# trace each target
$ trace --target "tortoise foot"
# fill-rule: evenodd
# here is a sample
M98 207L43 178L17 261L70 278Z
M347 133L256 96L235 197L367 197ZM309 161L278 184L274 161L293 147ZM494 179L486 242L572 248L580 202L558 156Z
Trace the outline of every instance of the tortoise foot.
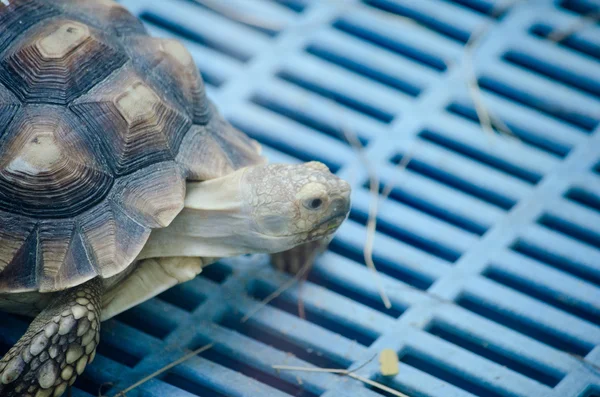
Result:
M60 294L33 321L26 332L0 361L0 395L4 397L59 397L75 382L76 378L94 358L99 339L102 284L97 278Z

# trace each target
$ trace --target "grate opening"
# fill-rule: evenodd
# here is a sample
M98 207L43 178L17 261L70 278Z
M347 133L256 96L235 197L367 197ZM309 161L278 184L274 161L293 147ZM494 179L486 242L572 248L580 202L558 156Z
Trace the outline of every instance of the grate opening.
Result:
M108 392L113 389L113 385L110 383L103 383L101 384L89 375L89 371L84 371L81 375L77 377L76 381L73 386L75 388L88 393L93 396L102 396L107 395Z
M365 329L357 324L349 324L346 320L338 318L331 318L329 314L319 313L317 309L305 304L305 308L306 320L314 324L331 331L356 342L364 346L369 346L380 336L373 332ZM251 297L257 300L262 301L276 290L275 288L260 280L256 280L249 284L248 292ZM298 316L298 311L297 302L279 295L268 304L295 316Z
M600 287L600 275L592 272L588 269L583 268L576 262L564 257L551 252L521 239L519 239L510 247L514 251L544 263L545 264L557 269L568 273L580 279L585 282L592 283L599 287Z
M411 46L401 42L395 37L391 37L381 33L376 32L354 24L352 21L342 18L334 22L333 26L337 29L343 32L387 50L410 59L439 72L444 72L447 68L445 61L441 58L431 53L424 52L422 48Z
M204 385L202 385L194 381L186 379L186 378L175 373L170 372L160 380L177 388L197 396L208 397L229 397L229 395L223 394L215 390Z
M451 25L449 25L437 19L433 16L425 14L416 10L410 8L392 0L361 0L366 4L386 12L392 13L404 17L412 19L424 26L444 36L463 44L467 42L470 36L470 32Z
M385 235L396 240L401 241L418 249L449 262L454 263L460 258L461 253L451 248L437 242L431 241L378 217L376 230ZM349 215L349 219L361 224L366 227L368 220L368 213L356 209L352 209Z
M582 396L583 397L600 397L600 388L594 386L590 386L584 393Z
M223 44L227 41L220 42L210 37L182 26L180 23L175 22L153 13L147 12L140 15L140 19L145 22L154 25L186 39L229 56L242 62L247 62L251 57L230 46Z
M255 23L247 22L247 20L252 21L255 19L250 16L244 19L244 16L239 13L240 11L229 7L225 5L221 8L218 6L212 7L202 3L201 0L186 0L190 3L214 15L219 15L236 23L240 24L253 30L271 37L276 37L280 30L280 26L276 28L271 26L278 26L276 21L268 19L262 19L258 16ZM239 18L235 17L239 16Z
M532 172L517 166L501 158L480 151L463 143L455 141L439 133L429 130L424 130L419 133L419 137L438 146L441 146L456 153L467 157L480 163L494 168L499 171L534 185L542 179L542 175Z
M445 323L435 320L426 330L427 332L473 353L510 369L527 377L535 380L550 387L555 387L561 380L564 376L559 376L555 373L550 373L539 369L534 364L525 362L515 354L504 351L504 349L496 346L488 340L481 340L477 337L466 334Z
M534 298L573 315L591 323L600 326L600 312L596 310L591 310L570 297L563 294L552 291L531 281L524 279L492 266L485 271L483 275L489 279Z
M592 350L594 346L579 340L574 340L558 334L556 331L548 329L528 319L515 315L495 306L491 303L477 297L470 295L464 294L457 299L457 304L465 309L534 339L557 349L583 357Z
M393 262L380 257L375 253L373 253L373 259L377 267L378 272L382 273L420 290L426 291L432 285L434 281L428 277L403 267L397 262ZM342 242L338 238L334 238L328 248L332 252L349 259L366 267L362 247L356 247L355 245ZM350 220L346 222L352 222Z
M338 52L334 49L323 46L318 43L312 43L306 47L306 52L326 61L342 67L350 71L399 91L410 96L415 97L419 96L423 87L419 87L412 83L407 81L401 80L384 72L375 69L354 60Z
M290 71L283 70L277 73L277 77L326 98L334 101L351 109L378 120L385 123L389 123L394 119L395 115L387 112L361 100L361 99L354 98L319 85Z
M505 210L510 210L516 203L516 201L491 190L483 188L431 165L419 159L411 159L406 168L423 176L432 179L445 185L461 191ZM398 165L402 160L402 155L398 154L391 158L391 164Z
M340 282L330 277L325 277L313 269L308 276L308 280L314 284L319 285L329 290L384 314L396 318L400 317L408 307L400 307L398 303L392 302L392 306L389 310L384 306L379 296L375 294L373 295L368 295L364 292L347 286L346 283Z
M437 207L426 200L404 190L400 187L396 187L391 190L388 198L400 203L437 218L452 225L460 228L474 234L481 236L489 229L486 226L442 208ZM379 193L381 194L385 188L386 184L382 182L379 187ZM363 189L370 189L370 182L366 181L363 185Z
M158 299L171 304L188 312L192 312L205 301L206 297L200 294L194 289L187 288L183 285L179 284L169 289L156 297Z
M574 35L571 35L555 45L568 48L586 56L588 56L600 60L600 46L592 42L590 42ZM535 24L529 30L530 34L547 39L548 37L554 29L553 27L545 24Z
M272 99L260 94L252 95L251 102L276 113L302 124L349 146L349 144L345 138L342 131L338 128L332 126L314 118L310 113L301 111L302 109L295 108L287 104ZM368 145L368 139L357 134L357 137L363 146Z
M588 0L562 0L560 3L560 7L567 10L583 15L595 13L600 11L600 7L597 2L592 1Z
M130 309L116 316L115 319L124 324L144 333L160 339L164 339L179 325L159 316L149 313L144 308L144 304L141 304Z
M498 392L485 385L477 383L473 380L468 378L469 374L463 373L458 369L450 367L446 364L440 363L432 357L412 347L410 347L400 354L400 361L404 364L420 370L448 383L477 396L494 397L505 397L505 395Z
M481 88L489 92L494 93L507 99L513 101L540 112L556 120L567 123L585 132L591 133L599 121L586 115L569 110L548 102L541 98L525 92L509 85L488 77L480 77L478 81Z
M322 393L316 394L304 389L295 382L291 383L277 376L251 365L247 360L243 361L229 356L227 353L220 351L219 345L216 345L211 348L199 354L199 356L209 361L217 364L236 372L240 373L281 391L295 397L318 397ZM197 344L196 349L206 344L207 343Z
M351 361L332 358L325 356L322 352L296 344L287 339L279 333L261 325L252 324L252 320L242 323L241 316L228 313L218 323L226 328L255 340L261 343L272 347L283 352L291 354L300 359L318 367L325 368L348 368L352 363Z
M570 148L560 143L551 140L545 137L537 135L517 127L503 120L502 120L519 139L524 143L528 145L544 151L550 154L563 158L569 153ZM447 106L446 110L451 113L461 117L464 119L480 124L479 119L475 110L472 106L466 106L460 103L454 102ZM496 132L500 133L499 131L495 130Z
M545 214L538 220L538 223L548 228L564 235L578 240L594 247L600 249L600 235L599 235L593 231L569 221L563 219L555 215Z
M513 50L506 53L502 56L504 60L514 65L542 75L554 81L587 94L600 98L600 82L576 74L571 71L535 58L523 52Z
M312 153L308 153L289 143L279 137L275 137L259 132L257 126L244 123L243 125L237 120L230 120L231 124L262 144L263 144L304 162L314 161L315 160L324 163L333 173L337 173L343 165L339 163L335 163L329 158L325 158L319 155Z
M228 277L232 275L233 271L231 268L220 262L215 263L203 268L200 276L208 279L216 283L221 284L225 282Z
M456 4L476 12L483 15L496 19L500 19L506 11L507 11L508 7L496 7L493 2L478 0L442 0L442 1L453 4Z
M271 0L286 7L287 8L297 13L302 13L308 5L306 0Z
M137 357L111 344L111 338L107 337L102 338L102 343L99 344L97 348L97 353L116 362L120 363L130 368L134 367L141 361L142 357Z
M565 197L592 210L600 212L600 197L594 193L593 193L581 188L577 187L569 189L565 195Z

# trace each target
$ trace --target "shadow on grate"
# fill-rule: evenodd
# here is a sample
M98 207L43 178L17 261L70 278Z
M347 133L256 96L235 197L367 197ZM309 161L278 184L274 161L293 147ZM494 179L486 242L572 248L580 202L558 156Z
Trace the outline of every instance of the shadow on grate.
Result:
M399 263L382 258L374 251L373 259L377 265L378 272L399 280L420 290L427 290L433 284L434 280L427 276L413 271L404 267ZM331 243L329 247L330 251L349 259L366 267L364 259L363 249L352 244L348 244L336 237Z
M527 336L560 350L583 357L589 353L593 347L587 343L560 335L544 326L533 321L497 307L493 304L470 294L463 294L457 299L456 303L463 308Z
M260 94L256 94L249 100L253 103L304 125L349 146L349 144L339 126L332 126L316 119L310 112L302 111L302 108L294 107L288 104ZM368 145L368 139L357 133L357 137L363 146ZM358 131L352 131L356 133Z
M249 61L251 57L247 54L242 52L230 45L227 45L226 40L217 40L213 37L210 37L199 32L191 29L181 24L157 14L150 12L146 12L139 16L141 20L166 30L176 35L201 45L229 56L241 62L245 62Z
M556 45L575 51L583 55L591 57L600 60L600 46L597 44L584 39L574 34L555 44ZM535 36L542 38L547 39L551 32L553 32L556 28L550 25L540 23L533 25L530 29L530 33Z
M353 21L347 18L342 17L334 22L333 27L340 31L367 42L415 61L424 66L432 69L438 72L443 72L447 70L446 62L440 57L417 46L413 46L402 41L400 37L391 37L385 33L381 33L363 26L357 24Z
M568 109L564 106L559 106L555 103L532 93L525 92L511 85L489 77L480 77L478 81L482 90L493 93L542 113L556 120L566 123L587 133L591 133L598 124L599 120L579 112L573 108Z
M569 88L573 88L585 94L600 98L600 81L577 74L571 71L535 58L521 51L511 50L502 55L502 59L509 63L524 69L544 76Z
M186 0L189 2L207 12L210 14L217 15L224 17L251 29L257 32L262 33L272 38L277 36L281 30L281 26L277 25L276 21L272 21L266 18L263 22L259 17L254 18L250 14L247 18L241 14L239 10L224 4L224 6L210 6L201 2L201 0Z
M338 281L333 278L322 275L314 268L309 274L307 280L314 284L319 285L329 290L352 300L393 318L398 318L406 311L407 307L400 307L397 303L393 303L391 308L387 309L383 304L379 295L375 294L371 294L367 295L364 291L352 288L345 283Z
M365 101L361 98L353 97L338 92L330 88L317 84L315 81L290 70L282 70L275 75L284 80L321 96L332 100L351 109L364 114L377 120L385 123L389 123L393 120L395 115L377 107Z
M230 119L231 124L262 144L304 162L317 161L324 163L333 173L337 173L342 167L344 165L340 162L311 153L308 153L300 149L293 144L282 139L278 139L267 133L265 133L258 127L252 123L248 123L240 119Z
M451 367L446 364L441 363L416 348L411 346L406 348L399 353L400 362L404 364L429 374L448 383L477 396L496 397L504 397L505 395L494 390L482 382L478 383L471 379L459 369Z
M241 322L242 316L238 314L226 313L217 324L234 331L266 345L268 345L287 354L291 354L300 359L321 368L348 368L352 363L350 360L342 361L331 358L316 350L294 343L278 332L271 329L262 324L255 324L250 320L245 322Z
M332 316L328 313L323 313L317 308L313 307L305 302L304 308L307 321L340 335L350 340L354 340L364 346L369 346L380 336L373 332L365 329L358 324L352 323L350 319L344 319ZM260 280L254 280L248 284L248 294L253 298L259 301L263 300L275 291L275 288ZM298 317L298 308L297 301L290 299L285 293L270 301L269 305L277 308Z
M565 374L559 374L543 371L536 367L535 363L527 362L524 358L513 352L509 352L505 348L495 345L493 341L480 339L456 329L450 325L438 320L433 320L425 330L429 333L437 337L496 363L497 364L508 368L527 377L535 380L550 387L555 387L563 378Z
M597 1L591 0L560 0L559 6L564 9L583 15L588 15L594 13L600 12L600 5Z
M281 391L295 397L318 397L322 393L314 393L305 389L295 381L292 383L256 367L249 363L232 357L223 349L217 344L211 348L199 354L199 356L211 362L219 365L223 367L242 374ZM190 350L194 350L207 344L205 341L193 343L190 347Z
M569 221L565 220L558 216L553 214L544 214L536 222L550 229L569 237L594 247L600 250L600 235L599 235L593 231Z
M534 132L520 128L505 120L502 120L507 126L523 143L558 157L563 158L567 156L571 148L561 143ZM459 102L453 102L446 107L446 111L450 113L477 124L480 125L476 111L472 104L467 105ZM496 133L502 133L501 132L495 129Z
M556 269L566 272L584 281L592 283L599 287L600 287L600 274L593 272L571 259L552 252L547 249L538 246L523 239L519 239L514 243L512 244L511 249L521 254L541 262Z
M462 253L455 250L440 243L429 240L391 223L384 219L377 217L377 231L395 240L400 241L439 258L450 263L455 263L460 257ZM368 220L368 214L360 210L352 209L349 215L349 219L354 221L366 227Z
M575 187L570 189L566 192L565 197L592 210L600 212L600 196L594 193L583 188Z
M573 315L600 327L600 311L596 309L595 310L573 298L567 295L556 292L544 286L511 273L502 270L491 265L484 271L483 275L491 280L536 299L549 305Z
M463 44L467 42L470 36L470 32L460 27L460 23L456 26L445 23L436 15L432 12L430 15L411 8L393 0L361 0L366 4L375 8L401 16L412 19L425 26L437 33Z
M398 79L383 72L367 66L360 61L354 60L332 48L326 47L317 42L309 44L306 48L306 52L319 58L358 74L374 81L385 85L413 97L419 96L422 91L423 87L418 87L411 82Z
M463 192L505 210L510 210L516 204L515 200L505 196L500 193L478 186L473 183L432 165L420 159L413 158L408 164L406 168L421 175ZM397 154L391 158L390 162L397 166L402 162L403 154Z
M493 168L499 171L533 185L537 184L542 179L542 175L532 172L512 164L498 156L488 154L460 142L456 142L440 133L427 129L420 132L418 136L422 139L431 143L449 150L458 154L469 158L482 164Z
M177 374L172 372L168 372L161 380L166 383L177 388L197 396L208 397L234 397L229 395L221 393L213 389L199 383L195 382Z

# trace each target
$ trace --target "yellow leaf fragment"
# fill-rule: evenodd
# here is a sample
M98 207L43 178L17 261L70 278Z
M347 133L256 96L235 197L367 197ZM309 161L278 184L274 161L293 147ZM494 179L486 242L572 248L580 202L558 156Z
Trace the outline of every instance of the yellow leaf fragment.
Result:
M399 372L399 361L397 353L391 349L385 349L379 354L380 370L381 374L385 376L396 376Z

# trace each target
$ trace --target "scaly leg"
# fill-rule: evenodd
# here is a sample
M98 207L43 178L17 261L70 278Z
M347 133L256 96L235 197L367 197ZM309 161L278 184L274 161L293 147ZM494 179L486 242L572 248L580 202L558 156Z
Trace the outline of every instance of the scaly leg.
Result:
M33 321L26 332L0 361L0 397L38 397L61 396L69 386L73 384L76 378L94 358L99 339L101 300L103 289L101 280L96 278L81 285L60 293Z

